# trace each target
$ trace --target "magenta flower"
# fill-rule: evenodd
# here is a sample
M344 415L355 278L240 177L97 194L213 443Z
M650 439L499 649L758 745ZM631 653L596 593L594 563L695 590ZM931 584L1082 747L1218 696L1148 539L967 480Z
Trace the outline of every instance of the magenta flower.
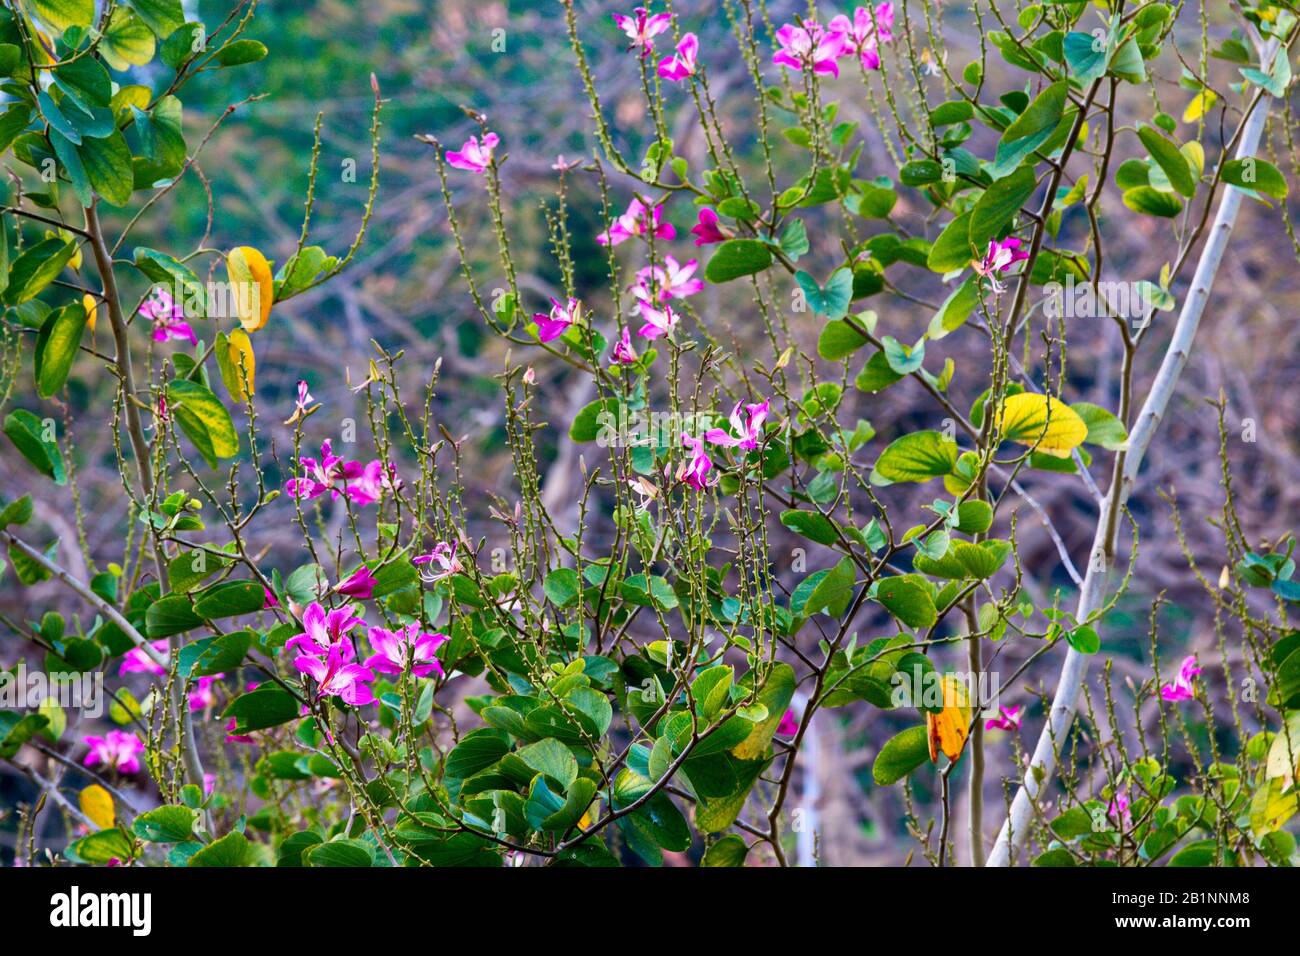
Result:
M280 606L280 603L274 592L264 586L264 602L262 610L270 610Z
M190 711L202 711L216 706L217 700L213 686L216 681L225 677L223 673L200 677L195 688L188 693L188 703Z
M390 465L386 471L382 462L377 459L364 465L357 476L346 484L345 493L350 501L359 506L363 506L375 503L381 498L384 491L393 488L391 477L396 467Z
M124 655L118 671L119 676L131 673L148 673L158 677L167 674L167 668L155 662L142 647L133 647ZM151 642L151 647L159 654L166 657L169 652L166 639Z
M171 339L187 341L193 345L197 345L197 338L191 326L185 321L185 317L180 305L176 303L170 293L163 286L155 286L151 291L150 296L139 306L138 313L153 323L152 338L160 342Z
M477 136L471 135L458 151L447 151L446 160L450 166L479 174L483 174L493 162L493 154L500 141L497 134L489 132L484 134L481 143Z
M139 757L145 750L144 744L135 734L117 730L109 730L105 736L88 735L83 740L91 749L82 762L88 767L101 767L113 770L123 774L134 774L140 772L141 768Z
M646 266L638 271L636 284L631 287L635 296L643 302L666 302L671 298L684 298L702 291L705 283L694 275L698 267L698 261L693 259L682 265L673 256L667 255L663 266Z
M231 717L226 726L227 733L225 738L226 742L237 743L250 744L254 743L253 737L246 734L239 734L235 733L238 727L238 718Z
M690 457L679 466L676 475L677 480L682 481L696 490L705 490L709 485L708 475L712 468L712 462L705 451L703 439L695 438L683 432L681 438L684 447L690 449Z
M612 360L615 364L628 365L635 363L639 358L632 345L629 328L624 328L621 337L614 347L612 354Z
M642 301L640 305L641 316L646 320L644 325L638 330L638 335L649 340L653 340L667 335L673 331L681 319L670 306L665 306L661 309L657 309Z
M349 641L340 641L330 646L324 658L303 654L295 659L294 664L299 671L311 677L317 684L317 696L337 696L351 706L363 706L373 702L375 698L368 682L375 679L374 673L367 667L353 663L356 652Z
M675 227L669 222L662 222L662 203L657 203L651 208L642 203L640 199L634 198L630 203L625 213L614 220L609 229L597 236L597 243L604 245L617 245L635 236L644 236L652 234L657 239L671 240L676 237Z
M1185 701L1193 698L1195 689L1192 682L1202 671L1194 654L1185 658L1174 681L1161 687L1161 698L1170 703Z
M736 404L729 418L732 433L716 428L708 430L703 439L714 445L750 450L755 449L763 436L763 425L769 413L769 401L765 400L758 404L744 404L745 414L743 420L741 414L741 403Z
M722 242L733 237L732 233L725 227L721 225L719 218L715 211L708 207L701 207L698 212L698 223L689 231L697 237L694 242L697 247L709 244Z
M829 26L831 30L842 33L845 38L846 52L858 53L865 70L878 70L881 64L877 44L891 42L894 17L893 4L886 2L875 5L874 9L867 7L857 7L852 21L843 14L831 19Z
M307 414L309 405L314 401L313 396L309 393L308 384L305 380L300 380L297 384L297 394L294 411L290 418L285 421L286 425L295 423Z
M1013 706L1001 706L997 716L987 719L985 723L985 729L997 729L1007 731L1015 731L1020 728L1022 719L1022 708L1018 705Z
M328 610L316 601L311 603L301 617L304 631L289 638L284 645L286 650L296 650L302 654L324 655L335 644L344 642L344 637L355 627L363 623L362 618L356 614L356 609L346 606Z
M204 792L205 796L211 796L215 788L217 779L214 774L205 772L203 775Z
M353 461L349 462L332 454L331 443L328 439L322 442L320 459L302 456L297 461L304 476L288 480L285 487L287 493L295 497L313 499L329 490L336 499L340 494L336 484L358 478L365 468L360 462Z
M792 709L788 709L783 715L775 732L779 736L793 737L797 734L799 727L799 723L797 717Z
M421 632L418 624L411 624L397 631L392 631L379 627L371 627L368 632L369 640L376 653L366 660L365 665L376 671L393 676L401 676L409 658L412 664L411 672L417 679L436 672L440 676L446 676L441 664L435 655L436 649L450 638L445 634Z
M1126 789L1116 792L1107 809L1108 816L1117 823L1121 823L1126 828L1132 827L1131 802Z
M1000 242L991 239L988 249L982 262L972 264L974 271L980 275L990 278L994 292L1004 292L1004 287L997 278L997 273L1005 272L1015 263L1029 258L1029 253L1021 249L1022 241L1011 236Z
M457 544L454 540L450 543L443 541L437 543L431 552L413 557L412 562L415 566L430 565L437 565L439 570L430 569L420 571L421 579L428 583L432 583L464 570L456 556Z
M695 74L697 67L697 60L699 45L697 36L693 33L686 33L677 45L675 54L660 61L658 68L658 73L661 78L674 82L679 82Z
M582 306L578 299L569 296L565 304L552 296L552 307L549 314L534 313L533 318L538 328L537 334L540 342L549 342L563 334L570 326L579 323L581 316Z
M336 586L333 590L338 594L359 600L367 600L372 599L377 580L368 567L362 565Z
M653 53L653 38L670 27L672 19L670 14L664 13L650 15L646 9L638 7L631 16L620 14L611 14L612 19L631 41L627 49L640 51L639 55L643 58Z
M773 55L772 62L799 71L811 66L814 73L839 76L837 59L848 51L845 35L837 30L828 30L817 23L811 21L806 27L788 23L777 29L776 38L781 48Z

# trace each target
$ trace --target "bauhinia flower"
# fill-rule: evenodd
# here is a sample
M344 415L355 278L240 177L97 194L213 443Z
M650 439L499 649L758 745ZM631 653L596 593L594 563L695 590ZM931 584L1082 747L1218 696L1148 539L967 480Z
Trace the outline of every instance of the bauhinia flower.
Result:
M305 653L295 659L294 664L299 671L311 677L317 683L316 696L337 696L351 706L363 706L373 702L375 698L369 683L375 679L375 673L367 667L354 663L355 651L350 642L340 641L330 647L323 658Z
M699 45L697 36L693 33L686 33L680 40L673 55L660 61L658 68L658 73L661 78L674 82L679 82L695 74L697 67L697 61Z
M304 380L300 380L297 384L297 394L294 412L283 424L289 425L294 424L305 416L308 412L308 407L314 400L308 389L308 383Z
M146 651L143 647L135 647L126 652L119 667L119 676L131 673L148 673L158 677L167 674L167 668L157 663ZM152 642L150 647L165 659L169 652L166 639Z
M135 734L118 730L111 730L104 736L88 735L83 739L90 749L83 762L85 766L111 769L123 774L134 774L140 772L141 768L139 757L145 750L144 744Z
M222 673L214 675L199 677L195 687L188 694L188 703L190 711L202 711L216 706L217 700L213 687L216 682L226 676Z
M798 733L799 723L797 718L793 710L786 710L777 726L775 733L780 736L793 737Z
M395 476L396 466L390 463L387 467L378 459L364 465L356 478L346 484L345 493L354 504L363 506L377 502L385 491L392 491L400 487L401 483Z
M741 414L742 403L736 404L729 418L731 433L719 428L710 429L704 435L704 439L711 444L745 450L752 450L756 448L763 436L763 427L769 412L769 400L754 404L744 404L744 418Z
M712 462L704 448L704 439L694 438L683 432L681 438L683 446L690 450L690 456L677 468L676 479L697 490L705 490L709 485L708 475L712 469Z
M377 580L368 567L363 564L335 586L334 591L338 594L359 600L367 600L372 599Z
M1168 702L1179 702L1191 699L1195 696L1194 680L1202 671L1195 654L1184 658L1174 682L1161 686L1161 697Z
M644 338L652 340L665 336L672 332L679 322L680 318L671 307L666 305L661 309L657 309L645 302L640 302L640 312L646 323L638 330L638 335Z
M170 339L187 341L193 345L197 345L197 338L191 326L186 322L183 310L166 289L156 285L151 291L150 296L139 306L138 313L153 323L152 338L156 341L166 341Z
M604 245L617 245L635 236L653 235L656 239L673 240L676 236L676 230L670 222L662 221L663 203L657 203L652 207L648 207L635 197L630 203L625 213L615 219L608 229L597 236L597 243Z
M549 342L563 334L571 325L578 324L581 318L582 306L578 299L570 297L563 303L552 296L552 307L549 313L534 313L533 318L537 326L537 334L540 342Z
M733 237L733 233L722 225L716 212L707 206L699 208L697 224L689 231L698 238L693 241L697 247L709 244L722 242Z
M776 39L781 48L773 55L772 62L799 71L811 66L814 73L839 76L837 59L848 51L845 34L840 31L826 28L815 22L810 22L805 26L786 23L776 31Z
M1004 288L997 278L998 273L1006 272L1014 263L1028 259L1029 253L1021 249L1022 243L1018 238L1008 237L1000 242L996 240L990 240L988 249L982 262L972 262L972 267L977 274L990 278L995 292L1002 292Z
M631 286L635 296L643 302L666 302L672 298L684 298L702 291L705 283L694 276L699 264L693 259L681 265L673 256L667 255L662 266L645 266L637 272L637 283Z
M420 576L425 582L432 583L463 571L463 567L456 557L457 543L441 541L436 544L432 551L412 558L412 563L418 567L426 565L437 565L436 570L433 566L420 571Z
M632 15L618 14L611 14L612 19L631 41L627 50L640 50L639 55L643 58L653 53L653 38L671 27L672 17L667 13L651 14L644 8L637 7Z
M1007 731L1014 731L1020 729L1022 718L1022 708L1018 705L1000 707L998 715L985 721L985 729L997 729Z
M1116 823L1121 823L1125 828L1132 827L1131 802L1127 790L1117 790L1107 809L1108 816Z
M868 70L878 70L881 64L877 44L891 42L894 13L892 3L884 2L873 7L857 7L852 21L845 15L836 16L829 23L829 29L843 34L847 52L855 53L860 57L863 67Z
M492 163L495 148L499 145L500 140L496 133L486 132L483 136L481 142L477 136L471 135L458 151L447 151L446 160L450 166L483 175Z
M436 649L450 638L445 634L422 632L418 624L410 624L396 631L374 626L370 627L368 633L370 643L376 652L365 661L366 666L381 673L400 677L409 661L411 665L411 673L418 678L434 673L445 676L441 663L435 656Z
M304 612L302 618L303 632L290 637L285 644L286 650L307 654L323 655L333 645L344 641L345 636L355 627L363 623L362 618L356 614L356 608L345 606L328 610L318 602L312 602Z
M288 480L285 487L288 494L295 497L313 499L330 490L336 499L340 493L336 484L359 477L365 467L358 461L349 462L338 456L333 455L331 443L328 439L322 442L320 458L303 456L298 459L298 464L303 476Z
M618 342L614 346L612 353L612 360L615 364L628 365L637 362L638 356L632 345L630 329L625 327Z

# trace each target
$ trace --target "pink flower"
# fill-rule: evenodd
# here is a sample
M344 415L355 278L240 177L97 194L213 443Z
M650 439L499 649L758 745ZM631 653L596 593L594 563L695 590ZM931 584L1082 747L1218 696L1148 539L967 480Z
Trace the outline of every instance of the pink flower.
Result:
M299 671L309 676L317 683L317 696L337 696L351 706L363 706L374 701L373 692L368 683L376 678L369 668L353 663L355 652L350 642L340 641L330 646L324 658L303 654L295 659L294 664Z
M1012 236L1002 241L991 240L983 262L971 264L975 272L991 279L994 291L1001 292L1005 289L996 277L997 273L1005 272L1015 263L1029 258L1029 253L1021 249L1022 241Z
M865 69L874 70L881 68L877 44L892 42L892 29L894 14L892 2L877 4L873 11L871 7L857 7L852 23L846 15L840 15L831 20L829 26L831 30L842 33L845 38L846 52L857 52Z
M429 569L420 572L421 579L428 583L432 583L464 570L456 557L457 545L455 541L449 543L444 541L437 543L431 552L413 557L411 562L417 566L429 564L436 564L440 570Z
M579 300L571 297L564 304L552 296L552 308L549 314L534 313L533 318L538 328L537 334L540 342L549 342L563 334L570 326L578 323L581 317L582 306Z
M450 638L445 634L421 632L418 624L411 624L397 631L392 631L379 627L371 627L368 633L370 642L376 653L366 660L366 666L378 672L394 676L401 676L409 658L412 662L411 673L416 677L424 677L436 672L440 676L446 676L441 664L435 655L436 649Z
M658 67L659 77L674 82L679 82L695 74L697 67L697 60L699 44L697 36L693 33L686 33L678 44L674 55L661 60Z
M664 13L650 15L646 9L638 7L631 16L620 14L611 14L612 19L631 41L627 50L640 50L640 56L644 58L653 52L653 38L670 27L672 19L670 14Z
M302 621L304 631L289 638L285 644L286 650L297 650L301 653L323 655L335 644L344 642L344 637L355 627L364 622L350 605L328 610L318 602L312 602L303 614Z
M1121 823L1126 828L1132 827L1131 802L1126 789L1115 793L1114 797L1108 806L1107 813L1110 818L1117 823Z
M158 677L167 674L167 668L156 663L142 647L134 647L124 655L118 671L119 676L131 673L148 673ZM169 652L166 640L151 642L152 649L165 658Z
M170 293L161 286L155 286L151 291L150 296L139 306L138 313L153 322L152 337L155 341L165 341L172 339L188 341L191 345L197 345L197 338L191 326L184 321L185 317L180 305L176 303Z
M1174 681L1161 687L1161 696L1167 702L1180 702L1194 698L1194 690L1193 681L1202 671L1194 654L1185 658Z
M308 383L304 380L300 380L297 384L297 394L294 411L290 418L286 420L285 424L293 424L307 414L310 403L314 401L308 389Z
M214 774L205 772L203 775L204 795L209 797L214 791L217 779Z
M614 220L609 229L597 236L597 243L604 245L617 245L635 236L645 236L651 234L657 239L673 240L676 236L676 230L670 222L661 222L663 209L661 203L657 203L651 208L642 203L640 199L634 198L630 203L625 213Z
M839 76L837 59L847 52L846 38L843 33L833 29L829 30L814 22L810 22L806 27L788 23L777 29L776 38L781 47L773 56L773 63L799 71L811 66L814 73Z
M372 598L377 580L368 567L362 565L334 588L335 593L360 600L368 600Z
M274 592L264 586L264 602L262 610L269 610L280 606L280 603Z
M741 417L741 404L737 403L729 417L732 433L717 428L708 430L704 436L704 440L716 445L747 450L755 449L763 436L763 425L769 413L769 402L765 400L757 404L745 404L745 418Z
M792 709L788 709L783 715L775 732L777 735L791 737L797 734L799 727L799 723L797 717Z
M616 364L627 365L635 363L639 358L632 345L629 328L624 328L621 337L614 347L612 354L612 361Z
M188 695L188 703L190 711L202 711L214 707L217 701L213 686L216 681L225 677L225 673L208 676L199 677L197 685Z
M227 742L250 744L254 743L253 738L246 734L238 734L233 732L238 729L238 718L231 717L226 726L227 734L225 738Z
M101 767L118 771L123 774L134 774L140 772L141 768L139 757L145 750L144 743L134 734L118 730L111 730L104 736L87 735L83 740L91 749L82 762L88 767Z
M362 473L365 467L358 461L347 462L341 457L333 455L330 439L322 442L320 459L304 456L297 459L303 477L291 479L286 483L285 489L288 494L295 497L313 499L329 490L336 499L341 494L336 484L358 478Z
M701 207L698 212L698 223L689 231L697 237L694 242L697 247L709 244L721 242L733 237L732 233L721 224L718 216L714 210L708 207Z
M985 729L997 729L1007 731L1014 731L1020 728L1022 719L1021 706L1001 706L997 716L986 720Z
M481 144L477 136L471 135L458 151L447 151L446 162L453 167L481 174L485 172L493 162L493 153L500 140L496 133L484 133Z
M381 461L375 460L364 465L359 475L353 480L348 482L345 489L346 496L355 504L362 506L375 503L381 498L384 491L390 491L400 487L400 482L395 479L396 466L391 464L386 469Z
M653 340L671 333L676 327L681 319L670 306L664 306L662 310L654 308L643 301L640 305L641 316L647 321L638 331L638 335L647 339Z
M677 480L682 481L696 490L704 490L709 486L708 475L712 468L712 462L705 451L703 439L694 438L683 432L681 438L684 447L690 449L690 457L679 466L676 475Z
M643 302L666 302L671 298L684 298L702 291L705 283L694 275L698 267L698 261L693 259L682 265L673 256L667 255L663 266L646 266L638 271L636 284L631 287L635 296Z

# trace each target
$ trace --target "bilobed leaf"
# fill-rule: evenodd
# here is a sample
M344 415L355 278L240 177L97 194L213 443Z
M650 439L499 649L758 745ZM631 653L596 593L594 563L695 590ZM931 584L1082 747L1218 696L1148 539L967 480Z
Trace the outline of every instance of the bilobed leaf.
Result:
M998 425L1002 439L1032 447L1036 451L1056 457L1069 457L1072 450L1087 438L1088 427L1075 411L1062 402L1037 393L1023 392L1006 398Z
M1173 188L1186 197L1193 197L1196 189L1196 179L1186 157L1177 146L1152 126L1142 125L1138 130L1139 138L1159 167L1164 172Z
M137 837L148 842L163 843L173 843L184 842L193 838L194 811L187 807L176 805L165 805L143 813L136 817L132 824L132 830Z
M31 0L31 5L42 24L61 34L70 27L78 27L87 28L93 23L95 14L95 0Z
M232 249L227 258L227 268L230 281L233 286L232 292L238 316L245 330L251 332L261 329L268 321L274 297L274 280L269 264L263 255L254 247L243 246Z
M969 734L971 715L968 689L960 676L947 674L941 678L942 694L942 710L937 714L926 712L926 726L930 760L935 763L940 751L953 763L960 757Z
M104 60L116 71L126 71L132 66L144 66L152 61L156 47L154 34L142 20L129 9L117 7L113 12L98 49Z
M1128 437L1126 430L1118 417L1106 409L1091 403L1080 402L1070 405L1071 409L1083 420L1087 428L1086 442L1113 451L1119 450L1125 447Z
M218 459L234 457L239 454L239 439L230 415L218 398L208 389L199 383L181 379L176 379L168 383L166 390L168 410L211 467L217 468Z
M847 268L839 268L831 275L824 287L820 286L810 274L802 271L796 272L795 276L797 283L804 294L806 303L813 312L834 319L840 319L846 314L853 293L853 272Z
M922 482L949 474L957 461L958 450L954 441L937 431L925 430L902 436L885 448L877 462L870 479L876 484L887 484L897 482Z
M1273 164L1255 157L1227 161L1224 165L1222 176L1225 182L1243 189L1259 192L1279 200L1285 199L1288 193L1288 184L1286 178Z
M288 692L273 686L260 686L255 690L234 699L222 714L222 719L235 718L237 732L244 732L272 727L294 719L299 715L299 702Z
M915 575L901 575L881 579L877 585L876 597L895 618L908 627L925 629L933 626L937 620L937 609L930 591L923 579Z
M720 244L705 268L705 278L712 283L722 283L762 271L770 266L773 260L771 252L767 245L759 240L749 239L731 239Z
M1138 186L1123 191L1122 201L1130 209L1141 214L1170 218L1177 216L1182 210L1184 203L1174 195L1160 191L1150 186Z
M838 320L826 323L819 336L817 348L820 357L832 361L840 360L868 343L866 337L847 321Z
M38 334L34 356L34 365L37 393L43 398L50 398L63 388L77 354L84 329L87 323L87 314L80 303L71 303L51 313Z
M161 40L167 38L185 23L181 0L127 0L127 4Z

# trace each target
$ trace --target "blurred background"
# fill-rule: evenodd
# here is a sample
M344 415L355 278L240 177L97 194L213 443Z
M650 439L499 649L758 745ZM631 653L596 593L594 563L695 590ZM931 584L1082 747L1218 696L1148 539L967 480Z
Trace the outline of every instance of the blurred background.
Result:
M320 170L312 241L342 255L357 230L370 174L371 72L383 90L382 183L368 241L350 268L327 286L277 307L257 340L257 383L263 436L287 462L294 383L303 376L325 409L311 419L313 443L347 417L366 422L364 400L345 386L364 380L374 338L390 351L404 350L403 373L418 396L435 361L443 361L435 411L449 432L466 438L469 491L516 497L503 440L499 375L506 350L486 332L464 287L429 150L417 133L457 147L473 129L460 107L482 110L503 142L506 215L530 312L558 290L559 270L548 254L542 205L554 199L556 157L589 158L596 143L558 1L298 0L260 4L251 34L271 49L260 64L201 76L183 94L191 145L229 103L264 94L229 117L199 158L204 181L191 177L138 226L134 242L166 250L192 248L212 218L210 246L254 245L281 262L297 244L314 123L323 112ZM1201 587L1188 572L1159 489L1176 490L1190 549L1213 577L1222 563L1222 539L1211 523L1222 504L1215 413L1203 400L1223 390L1228 400L1229 443L1243 523L1252 540L1272 539L1295 526L1300 490L1297 378L1300 367L1300 269L1280 213L1247 202L1190 363L1131 504L1142 537L1131 591L1106 620L1102 639L1120 680L1149 678L1148 615L1156 594L1169 601L1160 614L1162 658L1217 657L1213 625ZM874 787L869 767L882 742L916 719L863 707L822 712L810 732L798 780L801 805L814 813L818 839L801 841L800 860L831 865L902 863L913 849L900 790ZM51 493L7 447L0 457L0 481L9 497L36 490L36 518L70 570L84 579L120 557L125 518L110 436L76 421L104 401L102 376L74 373L68 390L84 543L68 488ZM576 0L579 22L602 101L626 157L639 159L648 144L639 76L608 13L627 12L623 3ZM713 93L743 163L754 169L753 88L735 49L725 4L709 0L676 0L672 10L700 39ZM574 497L576 451L565 437L572 414L589 399L574 371L539 352L513 359L535 366L542 419L556 424L541 436L546 498L560 510ZM1112 280L1154 280L1175 251L1166 221L1130 216L1112 188L1102 202ZM1070 331L1068 399L1117 407L1118 338L1107 320L1076 320ZM878 434L861 455L868 464L886 443L909 429L941 427L942 412L910 381L874 396L849 390L842 419L867 418ZM569 194L579 293L595 313L609 314L609 281L594 236L604 225L596 182L578 173ZM1035 473L1024 482L1055 523L1077 566L1084 566L1096 518L1091 498L1077 478ZM866 139L856 177L896 176L896 166L854 75L828 88ZM1070 606L1072 585L1033 510L1019 509L1022 559L1040 602L1057 586ZM480 284L494 289L492 237L480 180L459 174L451 179ZM769 351L744 290L708 289L696 309L726 325L738 350ZM986 385L984 340L966 331L933 346L934 355L959 360L953 400L963 410ZM1158 64L1150 87L1124 86L1119 110L1180 113L1191 95L1177 86L1178 64ZM74 610L56 584L22 590L9 576L0 582L0 609L10 620L38 619L45 609ZM889 333L908 343L923 332L934 310L886 293L868 301ZM945 4L942 51L955 74L979 51L967 4ZM1023 688L1053 687L1058 656L1051 654L1022 680L1015 699L1028 705L1022 740L1031 748L1043 709ZM1011 768L1011 742L998 733L989 737L989 828L1003 811L1001 776ZM837 221L810 216L811 272L824 275L839 252ZM303 561L300 543L267 520L254 534L284 574ZM678 152L702 170L707 155L692 107L669 116ZM922 195L902 188L894 218L917 236L937 234ZM1161 312L1139 360L1142 394L1161 355L1174 315ZM898 265L889 277L917 298L938 302L944 295L939 279ZM0 624L0 667L33 650ZM22 799L26 783L0 767L0 807ZM791 319L808 354L814 354L818 320L808 313ZM807 10L802 0L774 0L767 5L775 24ZM1195 59L1200 26L1190 18L1176 33L1185 56ZM680 236L694 219L690 205L679 199L667 208ZM1067 215L1061 234L1081 249L1087 223ZM802 151L778 138L777 163L792 172ZM771 522L775 553L806 544ZM611 201L620 211L631 195L631 183L611 179ZM990 75L990 92L1020 88L1025 77ZM935 492L890 489L890 501L930 501ZM201 2L196 7L210 25L225 15L224 4ZM1007 646L999 668L1008 674L1028 650ZM1091 470L1104 491L1111 456L1101 453ZM1 821L0 861L7 860L13 821ZM933 812L933 796L918 787L916 813ZM1217 130L1206 135L1207 165L1218 157ZM484 514L470 536L499 534ZM1211 63L1211 74L1227 83L1230 66ZM824 19L852 8L820 4ZM1139 152L1130 136L1119 159ZM690 101L670 90L670 107ZM987 156L991 142L967 144ZM1291 157L1275 158L1290 177ZM810 555L811 570L830 555ZM1181 303L1187 276L1174 286Z

